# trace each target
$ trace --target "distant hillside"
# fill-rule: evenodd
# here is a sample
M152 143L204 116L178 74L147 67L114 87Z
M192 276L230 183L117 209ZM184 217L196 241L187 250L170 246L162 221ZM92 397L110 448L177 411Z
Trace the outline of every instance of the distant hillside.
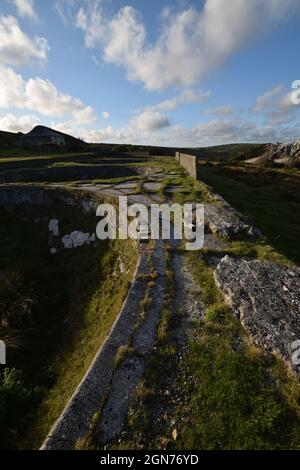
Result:
M92 147L100 151L100 148L103 152L112 151L118 152L142 151L140 152L147 151L152 155L159 155L163 156L174 155L178 151L199 156L199 158L210 160L233 160L250 158L252 156L256 156L261 154L263 147L261 144L249 144L245 143L239 144L230 144L208 147L171 147L149 146L138 145L116 144L110 143L112 144L92 144Z
M266 150L268 144L230 144L208 147L190 148L150 146L108 143L88 144L82 140L48 127L44 126L37 126L23 136L38 135L43 135L53 133L63 136L65 138L66 146L71 149L75 149L89 146L89 148L97 153L107 154L109 152L128 152L133 151L148 152L152 155L162 155L160 156L175 155L176 150L185 153L189 153L197 155L205 160L245 160L261 156ZM17 141L21 134L0 131L0 148L6 149L15 147Z
M242 143L240 144L228 144L210 147L196 149L197 154L204 159L211 160L234 160L232 161L244 160L248 158L252 158L261 154L264 149L264 145L258 144L248 144Z
M76 149L81 148L88 145L83 141L74 137L51 128L44 126L38 126L34 127L31 131L26 134L20 133L15 133L0 131L0 149L4 149L2 150L21 148L23 147L22 142L22 137L29 137L34 135L39 136L43 136L51 134L63 136L65 140L66 146L69 149Z
M1 131L0 132L0 148L8 148L14 146L14 145L16 142L17 138L17 134L9 132Z

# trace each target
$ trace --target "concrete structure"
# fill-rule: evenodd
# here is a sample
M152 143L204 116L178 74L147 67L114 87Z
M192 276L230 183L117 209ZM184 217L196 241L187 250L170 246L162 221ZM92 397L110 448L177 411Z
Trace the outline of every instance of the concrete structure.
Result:
M176 159L184 169L188 172L190 176L196 179L198 179L198 173L197 156L193 155L185 154L179 153L181 152L176 152L175 157Z
M22 147L32 147L48 145L55 145L61 147L66 146L66 141L64 135L49 128L42 126L37 126L31 131L25 135L20 135L19 142Z

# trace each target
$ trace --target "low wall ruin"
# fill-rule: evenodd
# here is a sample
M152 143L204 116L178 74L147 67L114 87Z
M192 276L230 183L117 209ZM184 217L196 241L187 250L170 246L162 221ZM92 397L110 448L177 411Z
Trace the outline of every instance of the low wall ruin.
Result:
M185 154L179 153L181 152L176 152L175 157L179 164L187 171L190 176L196 179L198 179L198 173L197 156L193 155Z

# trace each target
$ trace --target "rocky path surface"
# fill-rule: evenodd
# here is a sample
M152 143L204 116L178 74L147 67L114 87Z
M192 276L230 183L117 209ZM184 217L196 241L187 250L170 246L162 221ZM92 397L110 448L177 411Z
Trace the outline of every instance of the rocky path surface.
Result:
M104 444L119 435L122 430L125 418L134 393L143 376L146 356L152 351L155 344L156 332L164 299L165 279L165 263L164 248L162 242L158 242L152 254L151 263L148 267L156 272L158 276L157 280L148 293L149 296L152 300L150 305L143 313L141 303L138 305L129 305L129 308L135 309L138 313L138 321L131 336L129 343L130 348L121 364L114 371L112 379L95 433L95 437L98 444ZM144 286L144 298L146 293L147 286ZM147 271L143 274L147 275Z

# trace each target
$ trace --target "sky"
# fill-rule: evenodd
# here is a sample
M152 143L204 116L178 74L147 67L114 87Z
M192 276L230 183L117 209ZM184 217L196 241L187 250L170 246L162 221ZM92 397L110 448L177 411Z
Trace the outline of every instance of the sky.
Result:
M300 79L299 61L300 31L300 0L294 0L42 0L0 0L0 129L15 132L27 132L37 125L46 125L91 142L105 142L197 147L237 142L280 142L300 139L300 106L291 98L296 96L291 84Z

